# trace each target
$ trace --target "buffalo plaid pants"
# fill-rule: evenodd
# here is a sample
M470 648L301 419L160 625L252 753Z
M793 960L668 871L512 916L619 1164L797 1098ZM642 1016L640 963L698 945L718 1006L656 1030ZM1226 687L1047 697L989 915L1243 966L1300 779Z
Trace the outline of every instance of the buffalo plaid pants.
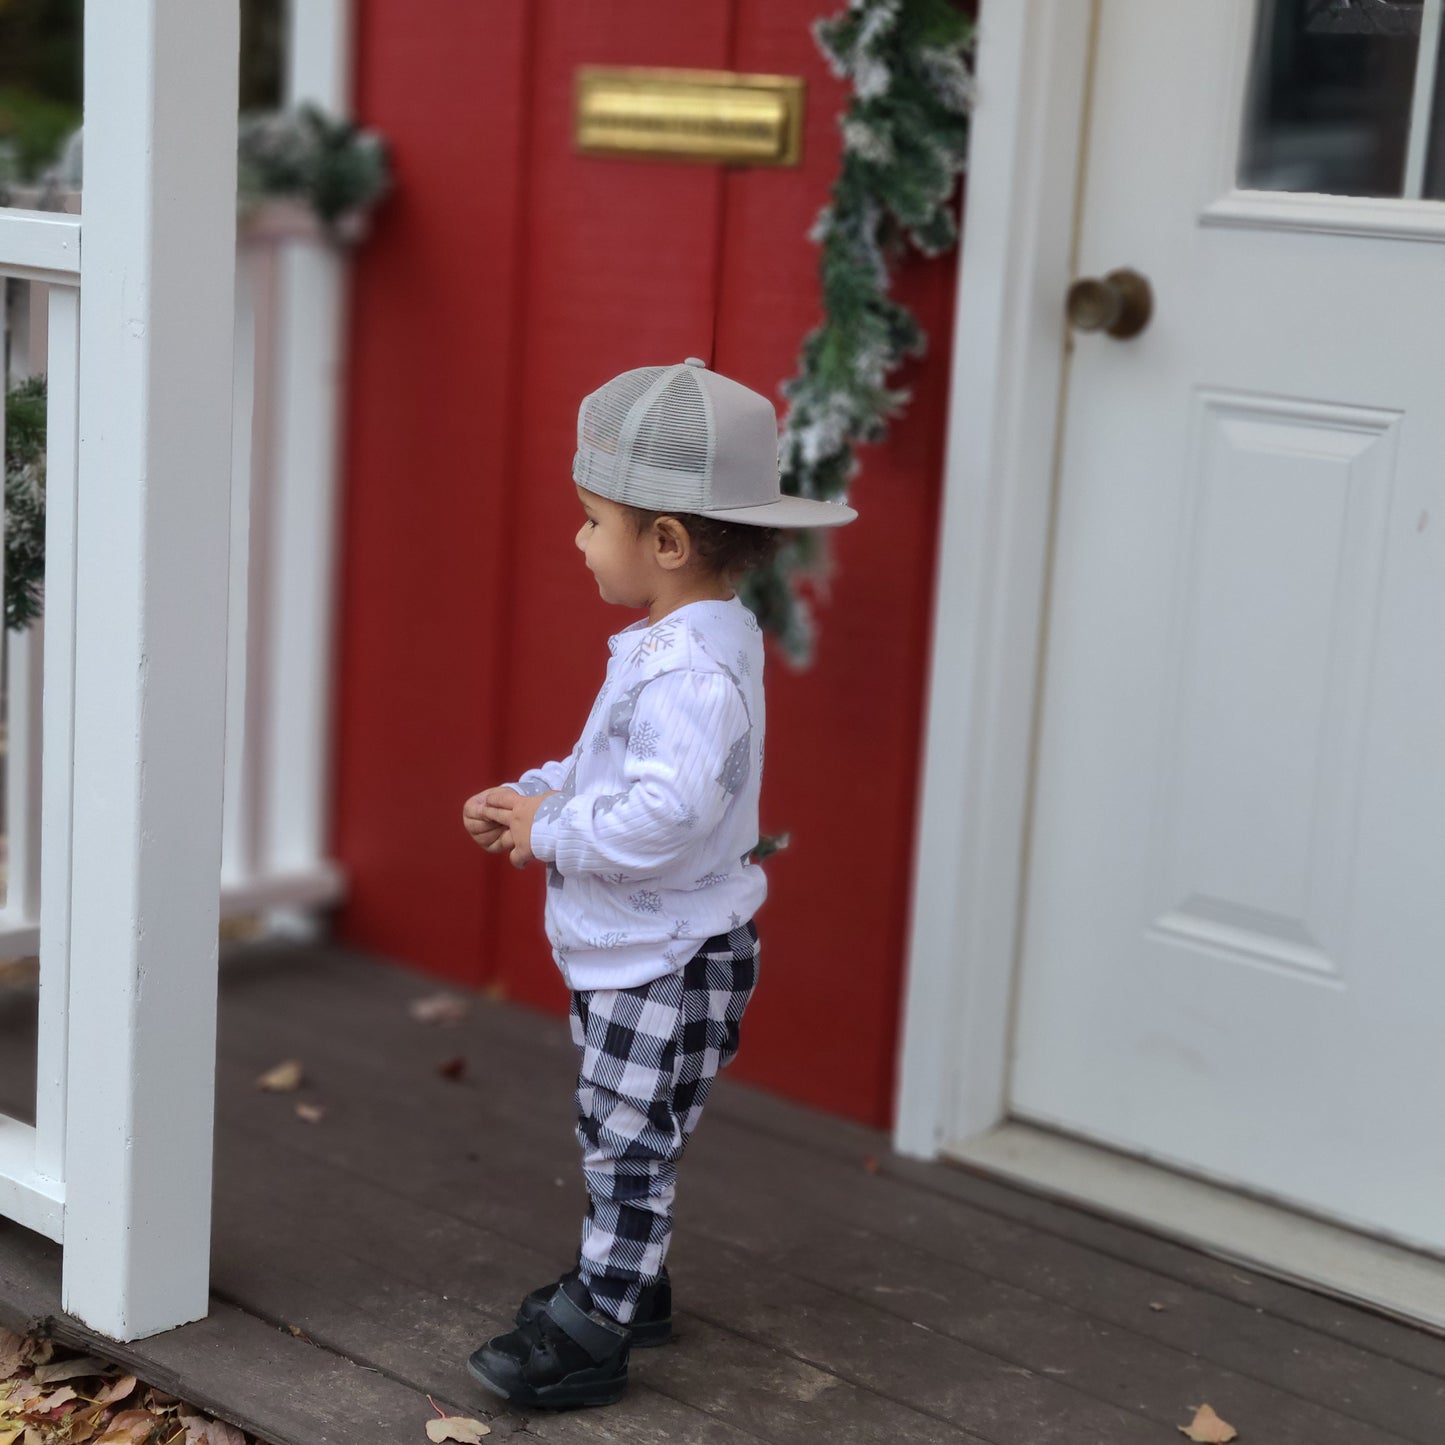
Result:
M624 1324L633 1318L642 1289L659 1278L668 1252L678 1165L719 1069L728 1065L738 1049L739 1023L757 979L757 932L752 922L707 940L683 969L632 989L573 992L571 1008L572 1036L582 1055L576 1098L588 1204L579 1259L581 1276L599 1308Z

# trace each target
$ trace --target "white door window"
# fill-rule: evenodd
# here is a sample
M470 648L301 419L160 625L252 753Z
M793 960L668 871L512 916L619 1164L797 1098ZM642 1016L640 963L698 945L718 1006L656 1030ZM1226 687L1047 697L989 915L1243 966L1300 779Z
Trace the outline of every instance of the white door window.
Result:
M1442 0L1266 0L1257 11L1239 166L1239 184L1244 188L1392 198L1445 199L1445 102L1440 71Z
M1445 987L1445 425L1439 394L1445 371L1445 207L1427 201L1444 162L1432 142L1435 104L1415 106L1422 43L1439 52L1438 5L1370 0L1162 6L1155 0L1103 0L1078 245L1081 270L1100 276L1127 265L1150 279L1155 307L1147 326L1129 339L1076 336L1070 362L1010 1101L1017 1114L1416 1245L1445 1249L1445 1088L1438 1062ZM1371 205L1413 208L1411 226L1339 224L1341 201L1310 193L1248 213L1222 204L1239 187L1372 196Z

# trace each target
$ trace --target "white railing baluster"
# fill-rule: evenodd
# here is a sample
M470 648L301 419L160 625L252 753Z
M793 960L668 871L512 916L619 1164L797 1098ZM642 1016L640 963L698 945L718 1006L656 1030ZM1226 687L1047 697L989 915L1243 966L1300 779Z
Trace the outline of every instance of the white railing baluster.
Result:
M256 832L253 748L255 729L248 724L248 711L255 698L250 653L255 639L247 617L251 586L251 518L256 431L255 406L260 360L257 351L257 254L253 245L238 245L236 281L236 321L234 341L230 570L227 649L227 692L221 886L230 889L252 877L255 869Z
M47 501L42 746L31 751L30 761L40 763L39 792L42 804L39 850L40 874L40 982L37 1085L37 1170L58 1181L64 1177L70 975L71 873L75 672L76 530L79 392L80 310L78 290L55 286L50 292L47 400Z
M7 854L5 901L0 913L1 956L24 957L37 953L41 866L40 843L42 812L41 767L42 753L43 625L39 620L27 629L6 634L7 713L5 822Z
M0 929L10 956L32 956L38 949L40 874L42 692L43 688L42 625L38 620L27 629L8 633L5 640L7 715L5 798L6 876L4 907L0 911ZM51 288L41 282L13 283L16 303L12 310L11 381L46 373Z
M281 331L277 363L282 374L276 428L272 612L269 653L274 679L274 700L268 714L264 857L268 869L278 876L310 877L313 897L298 896L297 902L323 901L339 892L341 879L326 857L330 772L332 646L334 629L338 441L345 356L347 257L317 234L293 241L282 253ZM337 117L351 114L355 0L313 0L288 7L287 105L313 103Z
M329 792L330 658L334 596L336 443L343 358L339 352L344 309L343 260L319 238L295 241L283 251L279 403L273 509L269 647L276 701L268 712L264 858L270 870L281 875L315 867L324 855Z
M223 914L265 911L272 922L290 924L297 910L328 904L339 895L339 874L325 854L329 737L329 693L334 529L339 297L344 261L320 236L313 221L292 204L267 207L242 229L238 253L243 278L238 296L237 366L254 365L250 380L236 379L233 518L229 721ZM235 696L235 676L244 671L244 702Z

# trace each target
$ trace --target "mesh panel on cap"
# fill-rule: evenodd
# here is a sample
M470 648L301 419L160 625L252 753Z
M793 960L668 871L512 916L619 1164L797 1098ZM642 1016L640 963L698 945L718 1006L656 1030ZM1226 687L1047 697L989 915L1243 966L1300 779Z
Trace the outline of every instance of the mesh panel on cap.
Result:
M585 398L579 414L578 449L573 468L574 482L601 496L615 496L619 484L618 469L620 432L630 410L664 372L665 368L653 367L634 370L617 377Z
M634 420L632 443L628 449L623 480L626 501L634 505L685 510L706 505L708 499L711 452L711 416L702 391L690 368L676 372Z
M584 401L580 419L578 451L573 470L574 480L583 487L614 500L649 509L688 511L708 505L712 447L711 412L701 386L685 368L641 368L614 379Z

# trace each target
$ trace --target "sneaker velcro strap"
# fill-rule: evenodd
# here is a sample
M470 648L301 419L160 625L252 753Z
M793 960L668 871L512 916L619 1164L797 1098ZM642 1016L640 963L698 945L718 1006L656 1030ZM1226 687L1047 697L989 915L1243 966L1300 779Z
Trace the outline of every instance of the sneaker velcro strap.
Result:
M627 1341L630 1332L626 1326L594 1313L583 1310L567 1293L564 1287L559 1287L553 1294L546 1308L547 1315L595 1361L601 1361L616 1353L619 1347Z

